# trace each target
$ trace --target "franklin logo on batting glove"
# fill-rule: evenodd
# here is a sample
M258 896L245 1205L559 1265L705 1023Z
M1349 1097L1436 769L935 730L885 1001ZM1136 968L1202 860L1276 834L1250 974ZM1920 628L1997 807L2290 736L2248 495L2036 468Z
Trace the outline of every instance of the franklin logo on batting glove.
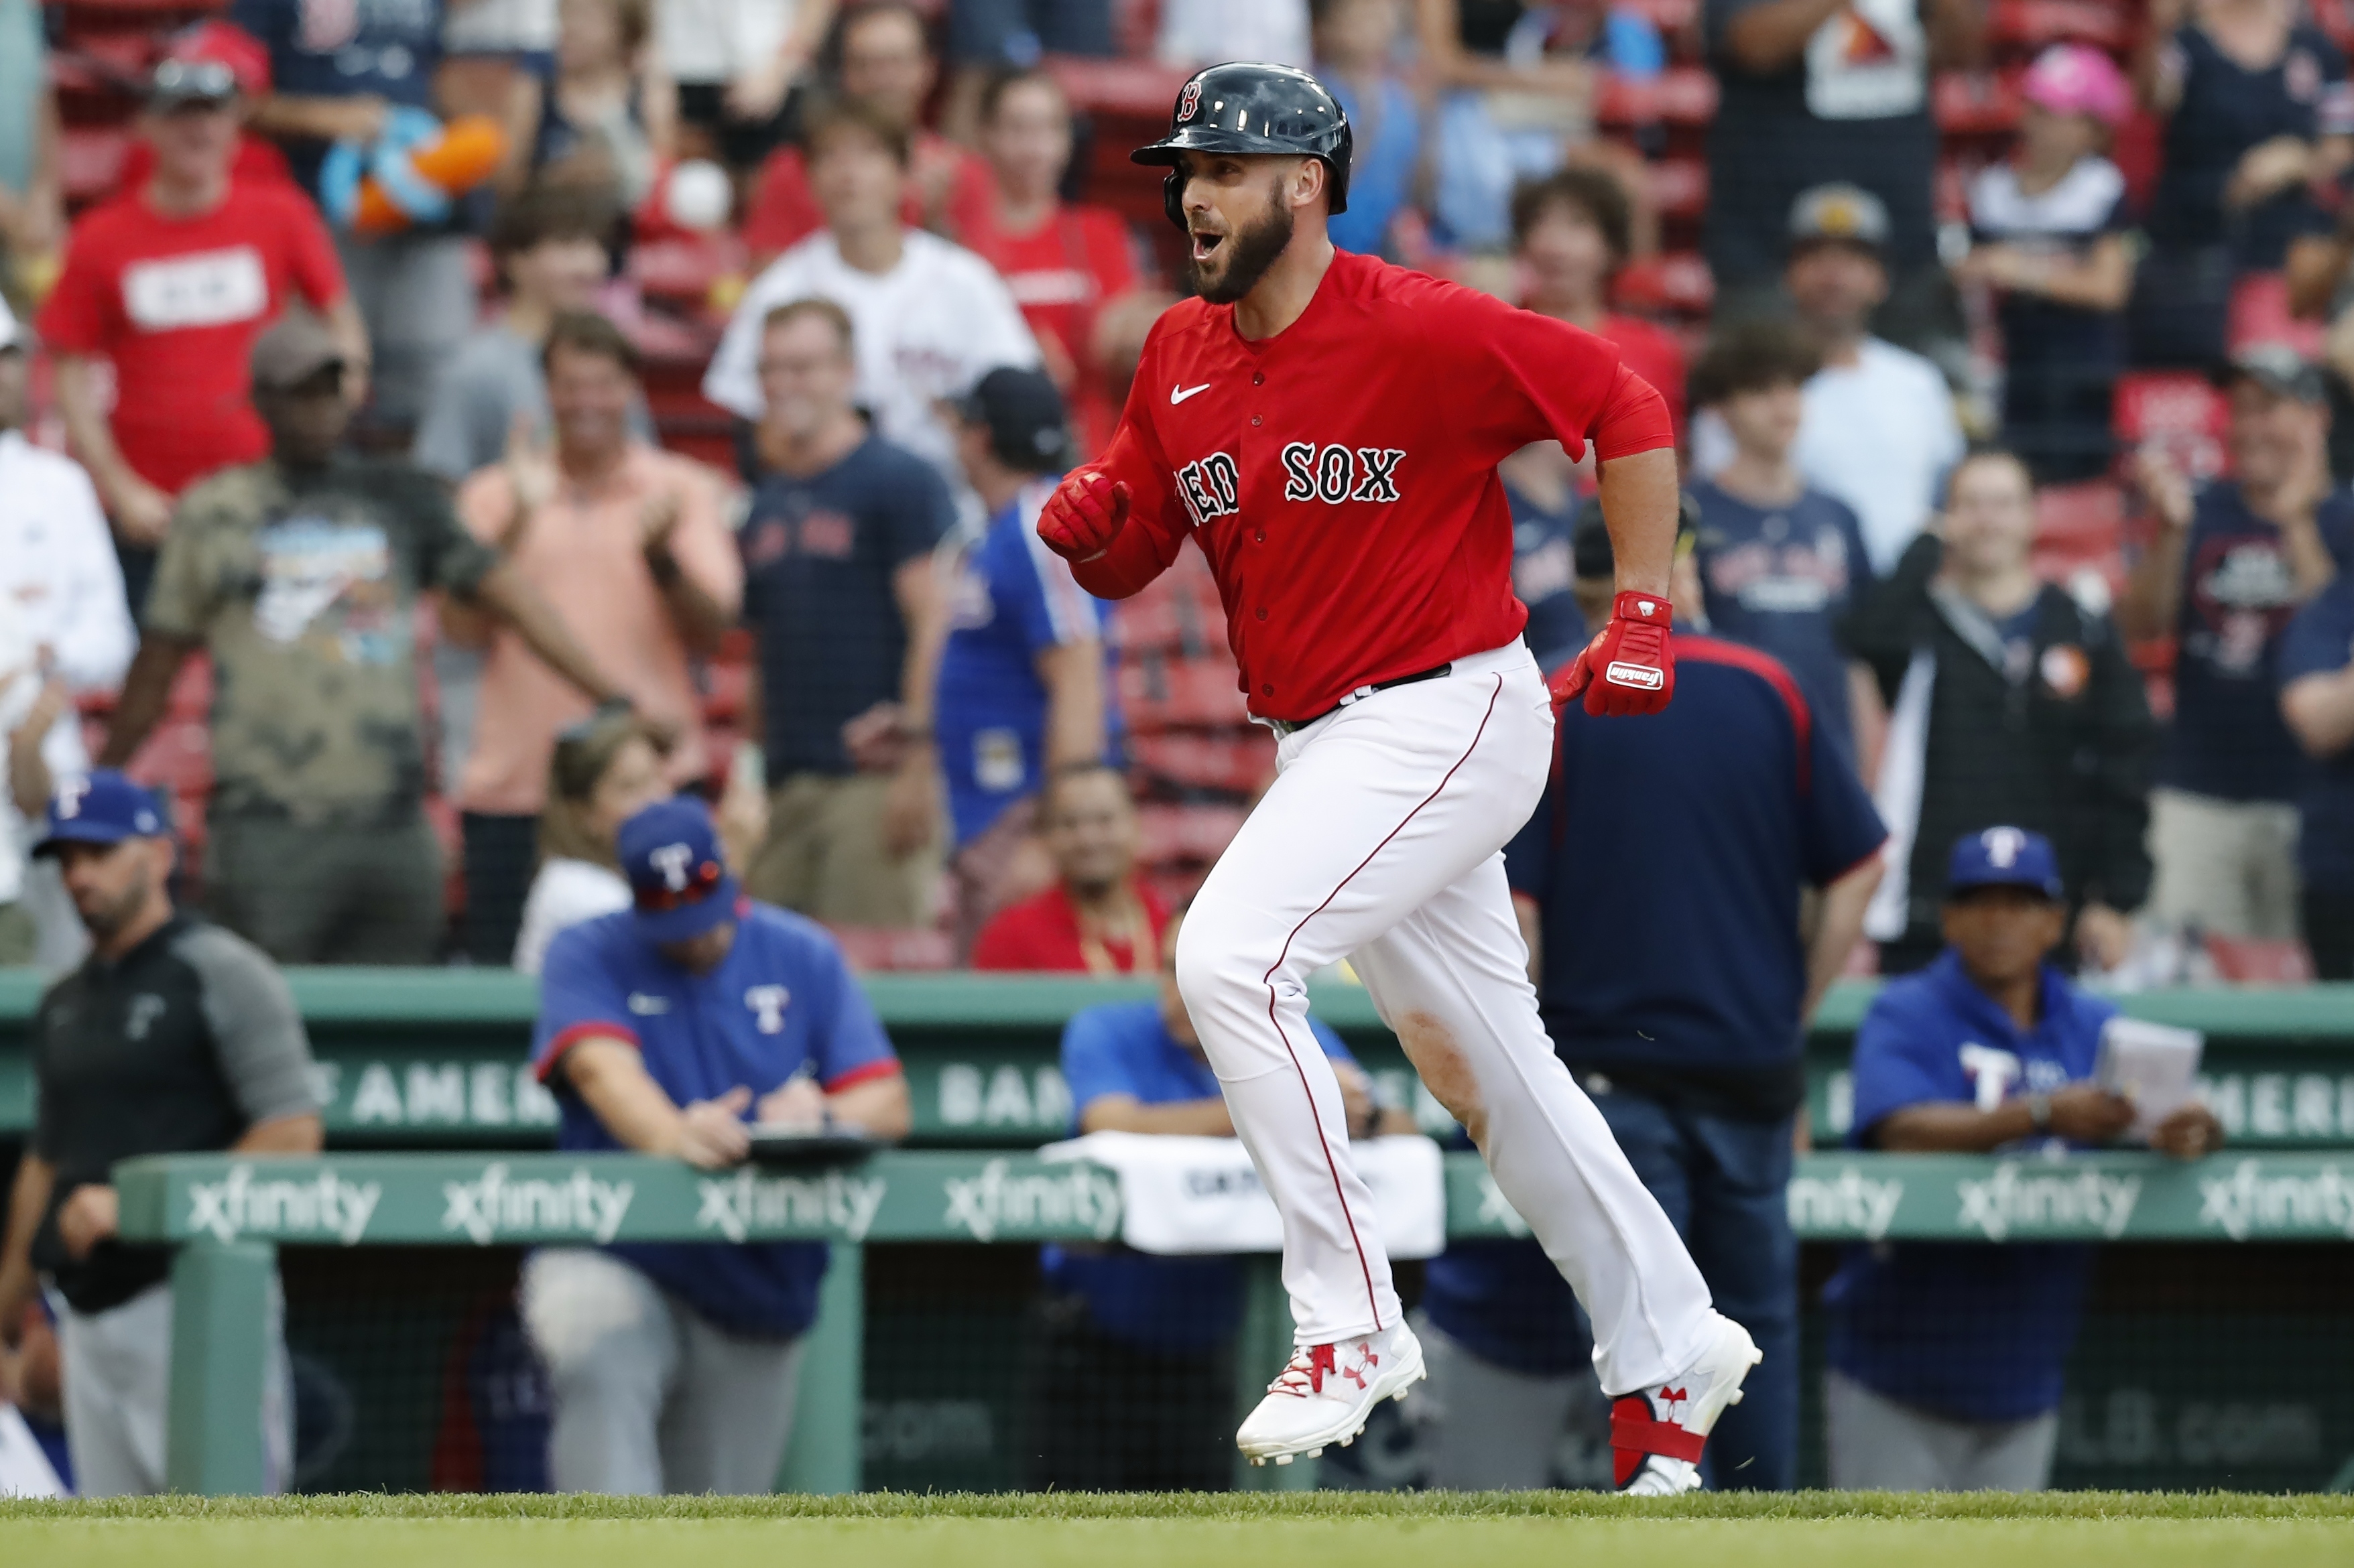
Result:
M1674 663L1670 638L1672 606L1663 596L1628 591L1617 594L1610 620L1552 685L1556 712L1583 694L1585 710L1591 716L1623 716L1654 714L1667 707L1674 690Z

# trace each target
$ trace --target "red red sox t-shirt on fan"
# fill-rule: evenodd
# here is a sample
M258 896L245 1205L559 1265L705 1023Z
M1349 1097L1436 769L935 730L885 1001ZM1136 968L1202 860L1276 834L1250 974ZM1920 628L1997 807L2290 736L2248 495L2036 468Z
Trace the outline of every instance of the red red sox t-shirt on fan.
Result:
M111 428L126 462L145 481L172 494L215 470L260 459L268 450L267 432L249 403L249 356L254 341L296 295L320 312L343 300L345 281L325 225L304 196L292 185L239 182L211 213L187 220L155 214L139 191L129 192L84 217L73 234L63 270L37 323L50 350L111 360L117 390Z
M1005 233L991 221L973 224L963 241L1000 272L1044 352L1051 373L1065 391L1080 456L1092 455L1108 441L1119 413L1096 364L1091 344L1099 310L1135 287L1137 271L1130 236L1118 214L1092 207L1058 206L1048 221L1024 236Z

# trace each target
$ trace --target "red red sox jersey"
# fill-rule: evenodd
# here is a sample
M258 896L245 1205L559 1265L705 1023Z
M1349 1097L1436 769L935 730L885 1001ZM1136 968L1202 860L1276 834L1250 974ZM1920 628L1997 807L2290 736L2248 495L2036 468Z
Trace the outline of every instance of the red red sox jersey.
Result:
M1131 595L1170 565L1191 533L1214 568L1249 709L1261 717L1302 721L1329 710L1351 691L1509 643L1527 620L1511 585L1511 520L1495 463L1529 442L1555 438L1576 458L1591 439L1604 460L1674 444L1666 408L1656 393L1624 369L1611 343L1469 289L1353 253L1338 252L1306 311L1279 334L1254 343L1236 333L1233 307L1189 300L1164 313L1148 339L1118 433L1096 469L1129 485L1132 515L1104 556L1074 567L1079 583L1102 598Z

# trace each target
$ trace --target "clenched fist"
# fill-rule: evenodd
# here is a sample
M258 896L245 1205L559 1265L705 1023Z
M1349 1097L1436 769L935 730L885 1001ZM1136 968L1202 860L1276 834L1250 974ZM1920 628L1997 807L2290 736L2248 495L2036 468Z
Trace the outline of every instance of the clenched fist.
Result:
M1127 485L1093 470L1081 470L1066 478L1042 508L1037 524L1038 536L1050 549L1074 564L1091 560L1108 550L1128 521L1131 496Z
M1555 678L1552 688L1556 712L1583 694L1585 712L1592 716L1619 716L1654 714L1667 707L1674 687L1674 660L1670 643L1671 605L1663 596L1629 592L1617 594L1610 620L1564 673Z

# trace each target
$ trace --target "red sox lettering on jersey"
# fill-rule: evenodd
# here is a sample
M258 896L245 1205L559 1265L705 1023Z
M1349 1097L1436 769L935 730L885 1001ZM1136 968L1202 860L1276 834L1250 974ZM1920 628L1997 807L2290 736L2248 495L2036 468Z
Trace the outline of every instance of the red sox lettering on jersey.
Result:
M1191 532L1214 568L1251 711L1264 717L1300 720L1328 710L1346 693L1511 642L1526 620L1511 587L1511 528L1495 462L1530 441L1557 438L1575 455L1592 440L1605 459L1672 445L1672 433L1658 394L1625 372L1608 343L1467 289L1347 252L1338 252L1307 310L1285 331L1256 344L1236 334L1232 308L1189 301L1164 313L1145 347L1119 433L1097 469L1129 488L1134 514L1103 556L1074 566L1081 585L1103 598L1126 597L1166 567Z

